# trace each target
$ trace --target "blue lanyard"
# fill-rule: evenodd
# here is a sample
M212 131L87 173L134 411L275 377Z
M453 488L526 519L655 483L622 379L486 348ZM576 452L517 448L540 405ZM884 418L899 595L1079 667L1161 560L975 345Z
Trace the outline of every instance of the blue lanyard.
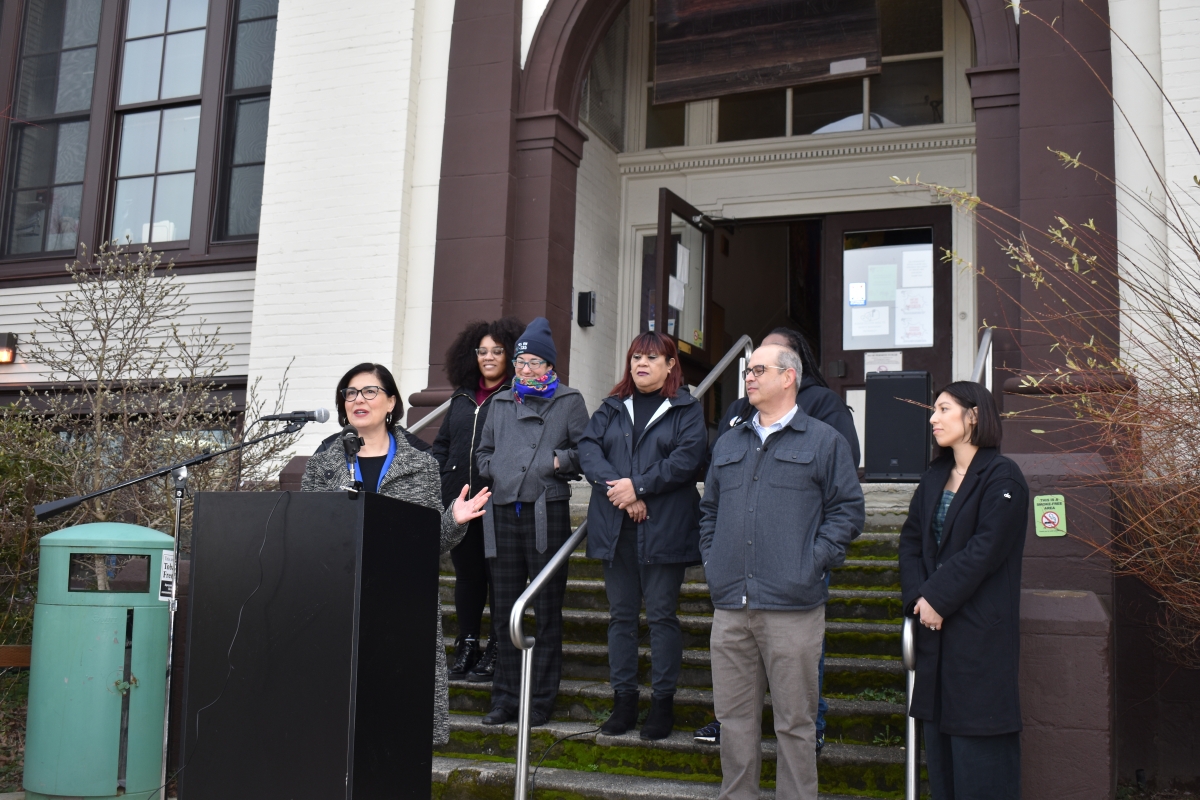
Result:
M396 454L396 441L393 435L389 431L389 447L387 455L380 471L378 482L374 490L377 494L381 485ZM354 476L355 480L361 483L363 479L360 467L357 459L354 460Z

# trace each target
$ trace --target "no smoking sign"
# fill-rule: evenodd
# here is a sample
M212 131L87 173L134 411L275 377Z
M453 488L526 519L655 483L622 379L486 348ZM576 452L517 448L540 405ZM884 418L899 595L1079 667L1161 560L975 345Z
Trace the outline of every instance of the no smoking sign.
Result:
M1067 535L1066 509L1065 496L1060 495L1039 495L1034 497L1034 507L1035 529L1038 537L1058 537Z

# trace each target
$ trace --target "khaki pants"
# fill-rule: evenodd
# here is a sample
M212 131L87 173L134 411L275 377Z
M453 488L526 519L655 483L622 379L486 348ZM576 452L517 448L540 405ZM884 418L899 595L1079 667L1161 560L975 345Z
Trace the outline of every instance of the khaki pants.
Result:
M776 794L777 800L816 800L818 794L815 745L815 717L819 700L818 671L824 633L824 606L806 611L715 610L710 643L716 717L721 721L721 759L723 776L720 800L749 800L759 797L762 711L765 692L770 688L778 752Z

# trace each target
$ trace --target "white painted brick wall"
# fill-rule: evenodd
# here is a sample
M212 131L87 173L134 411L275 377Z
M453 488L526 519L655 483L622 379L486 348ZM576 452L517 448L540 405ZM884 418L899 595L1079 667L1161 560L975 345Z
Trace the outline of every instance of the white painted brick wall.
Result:
M596 326L582 329L573 320L571 344L571 385L582 392L590 412L594 411L619 378L627 342L617 343L620 227L620 176L616 152L596 133L581 123L588 136L578 174L574 266L572 303L581 291L597 291Z
M1159 0L1160 28L1162 39L1162 84L1166 96L1179 114L1177 119L1169 104L1163 106L1163 124L1166 176L1176 200L1184 205L1186 213L1191 214L1193 230L1200 217L1196 201L1197 189L1192 177L1200 173L1200 158L1191 137L1200 140L1200 49L1196 44L1200 34L1200 6L1191 0ZM1187 252L1175 234L1170 234L1173 252ZM1190 260L1194 263L1194 256L1188 254Z
M408 264L407 283L397 378L406 406L409 395L425 388L428 383L429 348L438 198L450 43L454 4L449 2L428 2L424 11L423 30L416 109L414 158L411 173L411 206L407 242Z
M233 349L226 358L228 366L225 375L243 375L247 373L251 328L251 306L253 301L255 274L251 272L229 272L175 277L184 287L183 294L189 309L179 319L180 329L189 330L197 327L204 333L219 333L222 342L232 345ZM72 284L47 285L9 288L0 291L0 329L19 334L17 363L0 365L0 385L36 383L52 379L43 366L26 361L21 355L21 345L37 327L37 321L46 315L37 307L40 302L47 311L57 310L63 304L60 298L76 290Z
M420 136L420 69L424 26L445 16L437 0L365 0L352 4L296 0L280 5L268 139L249 369L251 381L260 376L268 393L291 364L288 408L330 407L332 390L341 374L355 363L370 359L399 370L406 323L419 324L407 314L409 281L420 284L422 276L409 269L410 235L415 148ZM296 451L307 454L336 427L309 425ZM440 163L440 114L437 152L425 155Z

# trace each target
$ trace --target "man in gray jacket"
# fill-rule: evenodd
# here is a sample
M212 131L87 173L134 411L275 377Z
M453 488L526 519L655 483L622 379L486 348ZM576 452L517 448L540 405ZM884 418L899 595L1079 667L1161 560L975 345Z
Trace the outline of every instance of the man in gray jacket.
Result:
M752 355L745 376L748 398L758 413L717 440L701 503L700 548L715 611L711 636L711 650L715 711L723 726L721 741L722 783L720 800L747 800L759 797L761 722L764 694L770 686L778 752L776 793L778 797L816 800L815 717L819 695L818 668L824 632L825 572L843 563L847 546L861 532L865 519L864 501L847 441L832 428L806 415L796 404L796 388L803 370L798 355L787 348L768 344Z

